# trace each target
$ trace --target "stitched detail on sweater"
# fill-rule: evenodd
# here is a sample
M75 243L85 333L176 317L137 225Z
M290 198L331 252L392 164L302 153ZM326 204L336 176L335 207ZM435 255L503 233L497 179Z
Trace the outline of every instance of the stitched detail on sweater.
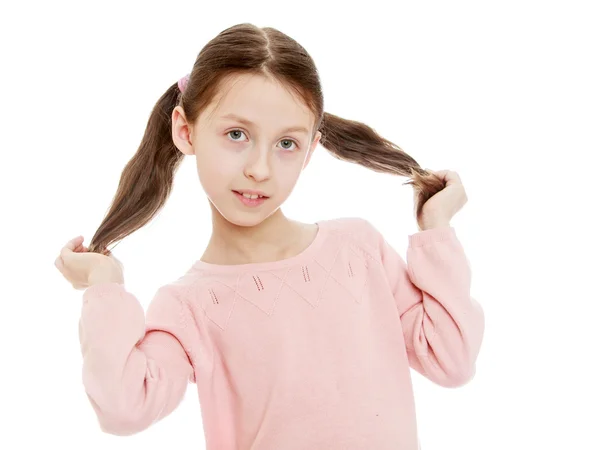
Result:
M254 274L253 279L258 290L260 291L264 290L264 287L261 280L260 281L260 277Z
M308 266L304 265L306 266L302 266L302 271L305 283L310 281L310 276L308 270Z
M310 261L280 269L275 269L252 272L244 272L236 274L237 282L227 282L228 278L208 272L208 278L201 279L197 284L197 294L205 297L196 301L202 304L206 317L224 331L234 311L239 309L238 298L252 305L268 316L272 316L284 288L289 289L314 308L318 306L329 283L333 282L341 287L348 297L358 304L362 301L366 288L370 263L374 259L368 252L358 247L348 235L339 235L331 242L332 250L326 258L320 258L319 253Z

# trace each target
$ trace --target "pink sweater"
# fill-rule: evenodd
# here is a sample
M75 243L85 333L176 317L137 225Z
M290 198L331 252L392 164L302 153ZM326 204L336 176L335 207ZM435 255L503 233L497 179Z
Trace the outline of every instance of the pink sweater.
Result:
M451 225L410 234L406 263L369 222L354 217L319 222L317 237L305 251L291 258L274 262L239 265L213 265L197 260L181 278L158 289L146 312L137 299L119 283L100 283L84 291L80 327L84 387L104 432L123 436L139 432L171 413L183 399L188 383L196 383L208 450L338 450L415 450L419 448L410 367L437 384L450 388L466 384L475 374L475 363L483 338L484 316L481 307L470 295L471 272L466 255Z

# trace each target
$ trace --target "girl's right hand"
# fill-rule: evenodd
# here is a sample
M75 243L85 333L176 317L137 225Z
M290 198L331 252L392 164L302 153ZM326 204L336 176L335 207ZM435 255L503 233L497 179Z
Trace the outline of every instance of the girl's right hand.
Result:
M61 250L59 255L55 261L55 265L61 273L72 285L76 290L82 290L87 288L96 283L105 281L112 282L124 283L123 266L109 251L107 256L99 253L89 252L87 247L83 246L83 236L78 236L68 242Z

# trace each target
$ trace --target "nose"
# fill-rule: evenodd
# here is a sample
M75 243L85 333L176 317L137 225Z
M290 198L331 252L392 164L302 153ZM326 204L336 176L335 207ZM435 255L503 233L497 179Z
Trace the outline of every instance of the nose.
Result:
M245 176L252 179L257 182L261 182L267 180L270 176L270 165L269 158L270 153L268 148L264 148L260 146L255 146L250 150L244 171Z

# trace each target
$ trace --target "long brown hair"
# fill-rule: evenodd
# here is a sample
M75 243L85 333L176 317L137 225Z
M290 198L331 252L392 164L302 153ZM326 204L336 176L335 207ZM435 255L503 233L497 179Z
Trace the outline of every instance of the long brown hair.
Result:
M313 60L302 46L285 34L271 27L260 28L252 24L242 23L224 30L209 42L198 55L191 71L187 85L182 94L176 82L169 87L153 108L138 150L123 170L115 196L107 213L88 246L89 251L107 254L109 245L121 240L146 224L161 210L170 194L175 174L185 155L177 149L172 139L172 111L178 105L182 106L188 123L194 123L204 108L211 103L223 81L227 77L243 73L259 74L275 80L301 97L317 119L313 131L313 139L318 129L322 134L320 144L338 159L359 164L375 171L395 174L411 178L408 182L417 192L415 214L420 217L423 203L446 186L441 179L421 168L418 163L398 146L382 137L364 123L345 119L323 111L323 97L319 76Z

